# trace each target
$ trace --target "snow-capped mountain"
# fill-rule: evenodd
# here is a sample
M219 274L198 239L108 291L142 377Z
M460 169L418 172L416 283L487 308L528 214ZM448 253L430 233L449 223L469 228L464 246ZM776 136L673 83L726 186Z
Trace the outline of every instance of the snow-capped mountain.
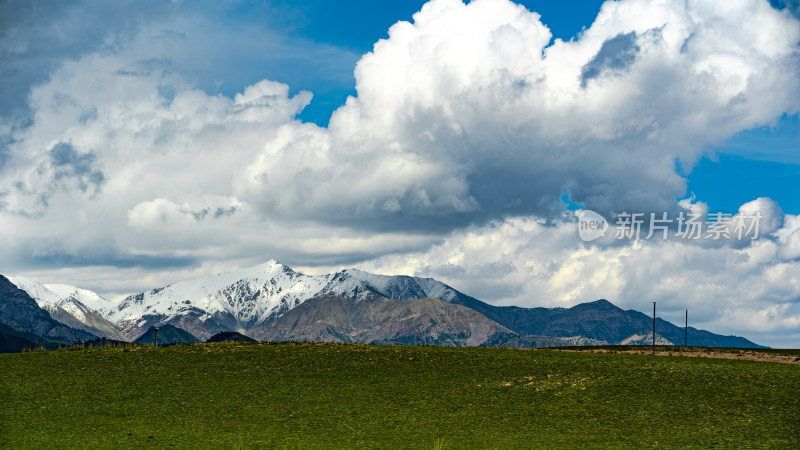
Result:
M56 342L50 342L37 338L36 336L72 343L97 338L94 334L68 326L56 320L45 310L38 306L37 302L25 291L19 288L4 276L0 275L0 322L3 326L3 331L0 335L0 341L8 345L10 343L5 339L9 336L23 339L22 347L29 347L25 342L29 344L42 345L49 348L60 345Z
M374 275L353 268L331 274L312 276L297 272L271 259L267 263L241 270L182 282L129 296L104 316L117 325L129 338L134 338L149 327L170 323L185 329L203 339L219 332L233 330L243 332L282 315L307 300L325 292L356 298L368 292L395 299L412 299L435 297L447 301L455 297L451 289L436 280Z
M246 330L272 316L287 311L323 288L328 281L322 277L315 277L299 274L273 260L264 264L233 272L186 281L129 296L108 313L107 317L119 327L131 338L135 338L149 327L170 323L185 329L203 340L220 331Z
M32 297L58 321L97 335L133 341L153 326L174 325L203 340L222 331L236 331L256 338L344 336L355 339L365 333L378 336L377 329L388 336L397 331L426 329L422 324L449 323L443 330L418 331L419 336L402 336L410 342L430 342L434 334L456 332L460 337L449 342L470 343L472 337L459 335L470 326L452 317L473 317L458 308L427 302L417 302L423 306L387 304L383 300L414 300L432 298L473 310L498 327L482 327L484 331L491 329L482 345L540 346L549 336L562 344L572 338L581 345L604 343L639 342L652 331L652 318L638 311L624 311L604 299L567 308L527 308L491 305L462 293L439 281L429 278L375 275L355 269L348 269L330 274L313 276L300 273L271 259L266 263L240 270L181 282L129 296L116 305L89 291L62 285L42 285L20 277L10 279ZM757 345L741 337L716 335L707 331L690 328L688 332L690 345L753 347ZM682 341L687 330L658 318L657 331L664 344ZM292 315L287 314L310 299L316 300ZM395 322L405 323L406 327L397 328ZM415 307L413 320L408 316ZM356 317L363 313L370 317Z
M101 337L120 339L124 337L117 327L104 317L113 309L114 304L95 293L91 291L72 286L60 284L41 284L25 277L8 277L9 281L25 292L36 301L39 307L45 310L57 321L74 328L84 330Z
M42 284L24 277L9 277L9 280L20 288L29 293L41 306L43 302L61 306L66 304L79 302L83 305L99 313L104 314L111 310L114 306L114 304L92 291L68 285L60 284Z

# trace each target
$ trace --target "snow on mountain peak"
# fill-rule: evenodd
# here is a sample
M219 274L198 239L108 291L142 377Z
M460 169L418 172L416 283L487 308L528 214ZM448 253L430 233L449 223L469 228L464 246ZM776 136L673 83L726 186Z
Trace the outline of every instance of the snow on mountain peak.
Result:
M77 300L84 305L102 314L113 307L113 303L92 291L68 285L58 284L47 284L43 286L65 300L73 299Z
M8 277L8 280L22 290L28 293L28 295L34 299L40 307L44 307L46 305L56 305L62 299L59 295L46 288L44 285L25 277Z
M261 264L238 270L185 281L128 296L118 304L113 304L93 292L66 285L42 285L31 280L18 277L10 279L40 302L59 306L77 317L83 313L70 302L79 302L99 313L126 333L133 332L139 327L191 320L201 323L210 320L220 326L247 329L283 314L308 299L325 292L356 298L360 298L372 292L394 299L411 299L433 297L448 301L457 295L453 289L435 280L402 276L376 275L356 269L347 269L329 274L312 276L297 272L273 259Z
M49 305L56 306L69 310L75 309L75 304L79 303L102 314L104 314L113 307L113 303L92 291L69 285L57 284L41 284L28 278L22 277L9 277L8 279L20 289L24 290L36 301L39 306L44 308Z
M308 276L294 271L273 259L261 264L236 271L181 282L161 288L127 297L109 315L109 319L117 323L137 319L146 315L164 315L163 322L191 310L201 310L208 315L221 314L229 314L243 325L257 323L282 309L287 309L312 296L329 281L323 277Z
M396 299L419 298L431 297L446 301L450 301L454 299L456 295L456 291L450 287L443 283L430 278L420 278L402 275L378 275L356 269L347 269L342 272L360 282L367 285L385 297Z

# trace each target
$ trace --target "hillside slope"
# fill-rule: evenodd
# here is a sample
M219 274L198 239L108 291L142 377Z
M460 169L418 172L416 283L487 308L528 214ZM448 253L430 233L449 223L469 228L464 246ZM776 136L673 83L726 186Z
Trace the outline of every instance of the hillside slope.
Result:
M0 274L0 323L10 326L19 330L36 334L47 338L71 342L93 339L97 336L87 332L67 326L53 319L48 312L40 308L34 299Z
M508 330L473 310L432 298L396 301L372 293L356 298L339 295L329 292L310 299L276 319L250 330L251 335L260 340L286 341L358 342L362 343L457 346L479 346L498 333L506 333Z
M19 330L4 324L0 323L0 353L12 353L21 352L27 349L34 350L32 349L44 348L50 350L58 348L69 344L67 342L48 339L36 334Z
M47 311L53 319L75 329L83 330L97 336L117 340L124 340L124 335L116 326L102 315L109 313L114 304L95 293L91 291L72 286L60 284L41 284L26 277L9 277L8 280L27 293L35 300L39 307Z

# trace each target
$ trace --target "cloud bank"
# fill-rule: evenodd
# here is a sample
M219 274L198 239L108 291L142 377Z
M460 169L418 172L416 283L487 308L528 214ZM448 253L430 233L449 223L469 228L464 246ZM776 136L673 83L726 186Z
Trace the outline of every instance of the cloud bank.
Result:
M620 307L646 311L652 300L658 303L659 315L682 324L684 310L689 309L691 325L723 333L745 335L781 348L796 346L800 333L800 215L782 215L779 209L761 223L780 224L775 228L761 226L762 235L745 246L723 245L719 242L670 238L628 241L623 245L584 243L578 239L574 213L567 213L562 221L551 224L529 217L514 217L454 232L441 243L422 252L384 257L363 264L362 269L389 273L412 273L418 276L446 279L454 287L478 298L506 305L557 306L569 307L589 299L610 298ZM767 214L776 205L765 198L741 206L741 214L759 210Z
M479 0L466 5L456 0L432 1L414 16L414 23L400 22L355 67L358 95L334 113L329 128L313 134L301 126L293 136L268 144L271 152L291 155L292 161L276 161L272 155L249 166L244 194L266 211L288 216L319 219L338 216L406 227L405 218L436 223L444 220L462 224L505 214L555 215L562 209L560 197L568 191L572 200L604 212L632 209L648 211L674 208L675 199L685 195L685 180L676 173L676 162L689 169L708 145L797 109L798 95L797 21L761 1L722 8L691 2L607 2L593 25L574 41L549 44L551 35L538 16L511 2Z

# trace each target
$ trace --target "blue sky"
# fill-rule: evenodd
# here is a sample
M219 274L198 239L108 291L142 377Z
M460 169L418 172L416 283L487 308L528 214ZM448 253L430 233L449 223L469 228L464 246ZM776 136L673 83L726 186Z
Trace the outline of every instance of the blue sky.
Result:
M427 2L419 0L400 0L388 2L366 2L362 0L343 0L335 2L321 0L297 1L278 0L266 3L242 3L230 12L231 20L250 24L265 21L279 24L289 34L352 50L354 56L353 67L361 55L372 50L374 42L388 37L387 29L399 20L411 21L412 16ZM274 79L292 81L294 90L309 89L315 93L315 100L299 115L302 119L326 126L333 110L343 104L348 95L355 95L355 83L350 69L335 80L320 78L311 78L299 84L293 71L284 74L278 67L273 74ZM553 38L571 39L585 27L591 25L603 1L595 0L578 0L570 3L531 0L518 2L532 11L538 12L553 34ZM230 85L224 90L231 95L243 86ZM324 70L315 74L322 75Z
M800 130L798 126L798 115L782 115L774 125L743 131L725 142L711 148L709 157L704 157L688 175L689 191L708 202L711 209L727 212L735 212L740 205L756 197L769 197L775 200L785 212L796 214L800 211Z
M372 1L296 1L174 2L163 0L36 2L0 0L0 229L0 273L91 288L111 298L199 276L254 265L272 258L313 274L354 266L373 272L431 276L486 301L525 306L566 306L603 297L625 308L641 309L642 297L659 301L665 318L693 309L699 326L747 336L770 345L800 346L800 102L800 27L798 2L747 0L736 3L634 0L565 2L492 0ZM578 206L609 216L622 211L676 215L716 212L764 217L758 239L714 241L582 242L576 232Z

